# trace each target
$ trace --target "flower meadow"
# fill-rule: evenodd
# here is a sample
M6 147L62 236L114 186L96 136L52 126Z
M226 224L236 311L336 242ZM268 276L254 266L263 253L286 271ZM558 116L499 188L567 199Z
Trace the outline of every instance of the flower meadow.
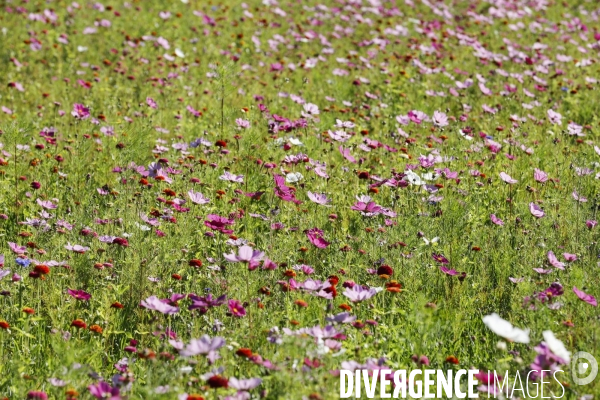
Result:
M0 17L0 399L338 399L340 369L479 369L480 397L500 394L489 373L529 373L537 383L556 371L568 398L590 399L600 393L600 382L577 386L570 373L571 356L580 350L600 356L598 297L600 293L600 161L599 114L600 4L591 0L493 0L479 1L391 0L103 1L4 0ZM557 380L546 387L561 394Z

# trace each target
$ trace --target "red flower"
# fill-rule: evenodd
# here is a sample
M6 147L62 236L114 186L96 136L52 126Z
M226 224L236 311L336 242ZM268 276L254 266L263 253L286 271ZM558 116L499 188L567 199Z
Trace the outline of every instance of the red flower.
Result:
M208 385L212 388L216 389L217 388L228 388L228 379L219 375L214 375L207 380Z
M201 260L197 259L193 259L188 262L189 266L197 267L201 267L203 265Z
M45 275L49 274L50 270L50 269L48 266L44 265L38 265L34 267L34 271L39 274L41 275Z
M252 352L251 349L247 348L241 348L236 351L236 353L237 355L243 357L248 358L252 356Z
M124 306L119 302L117 301L111 304L111 308L123 309Z
M386 264L382 265L377 269L377 275L383 275L392 276L393 274L393 269L388 265L384 265Z
M10 328L10 324L7 322L3 320L0 320L0 327L1 329L8 330Z
M71 327L75 327L80 329L83 328L83 329L87 328L87 324L81 319L76 319L72 321L71 326Z

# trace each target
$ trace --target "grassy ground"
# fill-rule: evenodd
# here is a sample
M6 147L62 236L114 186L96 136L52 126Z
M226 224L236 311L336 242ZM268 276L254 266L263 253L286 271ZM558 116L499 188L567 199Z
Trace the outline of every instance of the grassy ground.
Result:
M600 164L598 98L599 8L595 2L410 2L207 2L117 1L72 3L3 1L0 16L0 131L0 254L5 254L0 283L0 396L18 400L37 390L52 398L92 398L101 379L130 399L247 398L233 378L263 380L248 396L273 399L338 398L339 382L335 372L352 360L364 365L371 358L391 368L421 368L414 360L426 355L430 368L529 371L544 331L551 330L569 351L599 355L599 308L579 297L600 295L598 225ZM529 329L530 343L508 343L485 326L481 318L495 312L518 328ZM214 364L204 355L182 356L177 349L204 335L225 338ZM335 325L341 336L315 338L315 330L295 335L288 332L333 324L325 318L347 311L357 321ZM571 398L600 393L598 382L578 387L567 372L560 376ZM238 253L244 243L265 254L256 262L229 262L223 254ZM352 284L384 289L361 303L345 295ZM224 304L190 310L192 295L227 296ZM152 296L173 299L163 313L139 305ZM304 288L306 279L332 282L319 297ZM210 214L229 219L223 233L209 227ZM362 214L357 196L371 196L373 216ZM196 205L188 191L200 192L211 201ZM331 203L316 204L308 193L325 194ZM222 367L216 374L229 380L229 387L205 374ZM543 294L557 281L565 293ZM311 228L322 229L322 238L308 239ZM535 168L548 174L545 183L534 177ZM276 189L276 175L282 176L288 189ZM542 218L534 215L534 204L544 210ZM576 261L566 261L562 253L576 254ZM225 172L244 178L224 181ZM68 290L84 290L77 300ZM492 223L491 213L504 222Z

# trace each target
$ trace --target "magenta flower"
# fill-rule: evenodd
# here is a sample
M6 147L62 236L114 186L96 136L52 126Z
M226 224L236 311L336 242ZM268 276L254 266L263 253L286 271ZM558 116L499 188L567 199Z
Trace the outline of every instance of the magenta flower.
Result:
M306 234L309 240L312 244L318 248L326 248L329 246L330 242L326 241L323 237L324 232L316 227L306 231Z
M455 276L459 274L458 271L454 270L455 269L450 269L447 267L443 265L442 264L439 268L442 272L446 274L451 276Z
M157 298L159 297L153 295L146 299L141 301L141 306L142 306L148 309L157 311L163 314L174 314L179 311L179 307L169 305L168 300L164 301Z
M544 217L545 214L543 210L536 204L532 202L529 204L529 208L531 213L534 217L539 218Z
M27 399L44 400L48 400L48 397L46 393L42 391L29 391L27 394Z
M86 301L90 299L92 295L82 290L77 290L69 289L68 288L67 293L73 297L78 300Z
M234 224L234 220L214 214L207 215L207 220L204 221L204 225L214 230L227 235L232 234L233 230L226 228L229 226Z
M501 226L505 225L504 224L504 222L494 214L491 214L490 217L491 221L495 224Z
M91 395L98 399L107 400L121 400L120 391L118 387L112 387L106 382L102 381L95 385L88 386L88 391L89 389Z
M371 196L357 196L357 202L350 208L355 211L360 211L364 215L369 215L378 214L382 209L382 207L371 201Z
M597 301L595 297L591 295L587 294L576 287L574 285L573 290L573 291L577 296L578 298L595 307L597 307Z
M71 115L77 119L83 120L86 119L90 116L89 108L88 108L81 104L75 103L73 107L73 112L72 110Z
M586 226L590 229L594 228L599 223L595 220L587 220L586 222Z
M237 300L233 299L228 301L228 307L233 316L238 317L244 317L246 315L246 311L241 302Z
M274 189L275 195L285 201L293 202L296 204L301 204L302 202L296 199L295 194L295 189L292 188L285 185L285 178L277 174L274 174L275 187Z

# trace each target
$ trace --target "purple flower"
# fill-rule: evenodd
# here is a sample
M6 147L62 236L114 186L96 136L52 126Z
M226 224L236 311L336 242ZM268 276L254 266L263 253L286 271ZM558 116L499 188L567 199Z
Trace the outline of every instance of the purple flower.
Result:
M67 293L73 297L78 300L86 301L90 299L92 295L82 290L77 290L69 289L68 288Z
M312 228L312 229L306 231L306 234L309 240L312 244L318 248L326 248L329 246L330 242L326 241L323 237L323 233L325 233L320 229L316 228Z
M342 294L347 297L351 301L357 303L371 298L383 289L378 287L374 288L370 288L364 287L360 285L355 285L351 288L347 288Z
M241 302L237 300L233 299L228 301L228 307L233 316L238 317L244 317L246 315L246 311Z
M78 103L75 103L73 107L73 112L72 110L71 115L75 117L76 119L80 119L82 120L87 119L90 115L89 109L83 105Z
M206 312L210 308L222 305L225 301L227 297L225 294L215 299L209 294L205 296L198 296L194 294L190 294L188 297L192 300L192 304L188 308L190 311L195 309L199 309L203 312Z
M179 311L179 307L169 305L167 302L161 300L156 296L153 295L146 299L141 301L141 305L146 308L152 310L158 311L164 314L174 314Z
M88 386L88 390L90 391L90 394L98 399L107 400L121 400L120 392L118 387L111 387L108 383L104 382L100 382L97 384Z
M234 220L214 214L207 215L207 220L204 221L204 225L214 230L228 235L233 233L233 230L226 228L229 226L234 224Z

